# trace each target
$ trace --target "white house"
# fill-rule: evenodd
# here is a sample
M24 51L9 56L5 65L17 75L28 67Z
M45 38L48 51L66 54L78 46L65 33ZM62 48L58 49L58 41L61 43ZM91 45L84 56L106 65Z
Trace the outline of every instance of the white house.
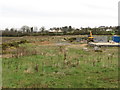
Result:
M49 32L62 32L62 30L58 29L60 30L56 30L52 29L54 30L49 30Z
M112 29L106 29L106 31L112 31Z

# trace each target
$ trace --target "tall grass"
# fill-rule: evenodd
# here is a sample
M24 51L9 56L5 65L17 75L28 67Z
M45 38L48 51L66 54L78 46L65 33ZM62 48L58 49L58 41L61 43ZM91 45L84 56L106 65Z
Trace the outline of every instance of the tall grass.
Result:
M41 45L40 42L48 41L57 43L56 42L60 41L65 37L44 37L46 38L40 37L29 37L30 43L19 44L19 46L17 47L11 47L4 51L5 54L10 54L13 56L10 58L3 58L3 63L2 61L3 67L3 87L8 88L60 88L118 88L118 48L114 47L102 47L102 52L95 52L93 48L94 47L84 47L88 49L87 50L82 47L78 45L74 46L75 45ZM66 36L67 39L69 39L69 36ZM24 38L28 39L28 36Z
M43 88L41 87L48 88L46 87L67 88L85 88L83 87L90 88L111 88L118 87L118 48L110 47L104 47L102 48L103 52L95 52L93 48L91 47L87 47L88 49L87 51L85 50L81 47L65 46L67 45L60 46L52 45L54 46L46 45L36 45L31 43L29 44L22 44L14 51L11 53L14 55L13 58L4 58L3 61L3 87L19 87L17 88L24 87L30 87L34 88L36 87Z

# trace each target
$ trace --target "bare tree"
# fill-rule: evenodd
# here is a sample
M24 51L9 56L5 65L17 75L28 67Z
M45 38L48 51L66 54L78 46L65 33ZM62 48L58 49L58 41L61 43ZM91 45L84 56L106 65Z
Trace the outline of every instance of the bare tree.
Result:
M25 25L21 27L21 30L24 32L30 32L30 27Z
M41 32L44 32L45 31L45 27L43 25L40 29Z

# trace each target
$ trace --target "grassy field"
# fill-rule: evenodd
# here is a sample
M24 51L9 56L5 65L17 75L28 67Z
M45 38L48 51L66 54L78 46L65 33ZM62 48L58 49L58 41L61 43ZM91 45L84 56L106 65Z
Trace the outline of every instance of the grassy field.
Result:
M118 88L118 48L116 47L102 47L102 52L95 52L93 48L86 45L86 43L82 44L78 42L77 44L64 45L60 44L61 45L55 44L58 42L62 42L64 37L65 38L70 38L67 36L63 37L62 36L58 37L25 37L28 38L32 42L21 44L19 44L19 47L10 47L6 49L8 50L4 50L4 54L7 55L2 59L3 77L3 87L6 88Z

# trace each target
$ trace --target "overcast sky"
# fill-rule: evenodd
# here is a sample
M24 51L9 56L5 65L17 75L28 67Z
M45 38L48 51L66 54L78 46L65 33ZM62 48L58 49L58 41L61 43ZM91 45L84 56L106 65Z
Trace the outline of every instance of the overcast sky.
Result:
M41 26L45 26L47 29L51 27L55 27L68 26L70 25L77 28L84 27L88 27L88 26L92 27L105 26L117 26L118 24L118 1L120 0L0 0L0 29L9 28L19 28L24 25L41 27Z

